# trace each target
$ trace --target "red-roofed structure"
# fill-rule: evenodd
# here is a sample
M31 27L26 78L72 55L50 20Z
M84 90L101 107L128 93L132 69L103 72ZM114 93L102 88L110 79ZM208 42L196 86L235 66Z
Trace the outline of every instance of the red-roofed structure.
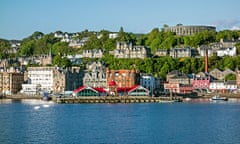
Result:
M82 90L86 88L86 86L81 86L77 88L73 91L73 93L77 93Z
M107 90L103 88L98 87L96 88L92 88L101 93L107 93L108 91Z
M131 88L128 92L128 95L133 96L149 96L149 90L145 88L140 85L136 85L132 87Z
M79 87L73 91L73 95L76 96L99 96L100 94L98 91L90 87L85 86L81 86Z
M85 86L81 86L76 89L73 91L73 95L78 96L104 96L111 95L111 92L116 92L115 94L118 96L123 96L127 95L132 96L148 96L149 94L149 90L145 88L140 85L134 85L136 86L128 87L119 87L115 89L117 91L111 91L111 89L99 88L100 87L94 88L93 88Z

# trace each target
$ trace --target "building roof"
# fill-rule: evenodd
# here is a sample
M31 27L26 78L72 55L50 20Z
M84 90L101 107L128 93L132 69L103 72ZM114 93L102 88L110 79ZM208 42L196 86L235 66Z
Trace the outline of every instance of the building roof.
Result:
M93 91L97 93L105 93L109 92L109 90L104 88L98 87L94 88L85 86L81 86L77 88L72 92L75 94L85 89L91 89ZM145 88L140 85L135 85L131 87L119 87L117 88L117 92L125 92L130 93L137 89L142 89L146 91L147 93L149 90Z
M168 75L177 75L181 72L178 70L174 70L170 72L169 71Z
M210 83L224 83L224 80L214 80Z
M176 75L170 78L173 79L189 79L188 75L186 74L182 74L180 75Z
M145 88L140 85L138 85L131 87L131 88L128 92L130 93L135 90L138 89L145 89L143 90L147 91L149 90Z
M73 91L73 93L77 93L85 88L87 86L81 86L77 88Z
M95 90L99 92L104 93L108 92L107 89L99 87L95 87L97 88L92 88Z
M224 83L227 85L236 85L236 80L229 80Z
M73 93L77 93L85 89L90 89L95 92L97 93L98 91L90 87L85 86L81 86L77 88L73 91Z

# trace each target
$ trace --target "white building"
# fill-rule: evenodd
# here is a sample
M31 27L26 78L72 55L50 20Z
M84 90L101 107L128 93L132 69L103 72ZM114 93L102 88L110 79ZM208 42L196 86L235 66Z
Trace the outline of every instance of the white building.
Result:
M227 48L222 48L218 50L217 51L217 56L221 57L226 56L236 56L237 51L236 53L236 47L229 47Z
M202 46L198 47L198 52L201 57L205 57L206 55L206 49L208 54L209 57L214 55L212 54L214 53L212 47L210 47L206 45L200 45Z
M49 92L53 91L54 81L53 83L54 71L55 67L29 67L28 70L28 84L22 84L22 92L28 94L38 94L40 91Z
M210 82L209 89L213 91L220 91L225 89L224 81L222 80L217 80Z
M28 94L29 95L33 95L38 94L38 89L36 88L38 88L36 84L22 84L22 88L21 93Z
M79 67L64 68L54 67L28 67L28 84L23 84L22 87L22 92L28 94L40 94L45 92L62 93L66 91L71 91L75 89L79 86L82 85L82 81L83 73L81 72Z
M69 42L69 46L75 48L80 48L85 45L89 38L90 37L87 37L83 38L81 40L79 39L71 39Z
M110 39L114 39L118 37L118 33L110 33L109 36Z
M236 80L230 80L225 82L225 87L227 91L228 89L228 92L232 92L237 90L237 87Z
M220 80L215 80L217 81L210 82L210 86L209 87L211 91L219 92L220 91L230 92L230 93L237 90L237 85L235 80L230 80L226 81Z

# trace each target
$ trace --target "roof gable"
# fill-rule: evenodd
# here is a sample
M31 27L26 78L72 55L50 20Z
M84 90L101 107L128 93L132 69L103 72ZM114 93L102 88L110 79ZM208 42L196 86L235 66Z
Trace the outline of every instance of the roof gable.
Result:
M83 90L83 88L84 90L86 86L81 86L77 88L73 91L73 93L77 93Z
M142 89L148 92L149 90L140 85L136 85L136 86L131 87L129 91L128 92L130 93L137 89Z
M85 89L89 89L97 93L98 93L98 91L90 87L84 86L80 86L80 87L74 90L73 93L77 93L84 90Z
M209 72L211 73L216 72L221 73L222 71L217 68L215 68L211 71Z

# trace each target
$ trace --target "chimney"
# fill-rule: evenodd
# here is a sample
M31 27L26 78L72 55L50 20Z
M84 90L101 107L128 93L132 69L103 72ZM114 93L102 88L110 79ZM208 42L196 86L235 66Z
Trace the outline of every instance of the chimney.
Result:
M208 73L208 48L205 48L205 73Z

